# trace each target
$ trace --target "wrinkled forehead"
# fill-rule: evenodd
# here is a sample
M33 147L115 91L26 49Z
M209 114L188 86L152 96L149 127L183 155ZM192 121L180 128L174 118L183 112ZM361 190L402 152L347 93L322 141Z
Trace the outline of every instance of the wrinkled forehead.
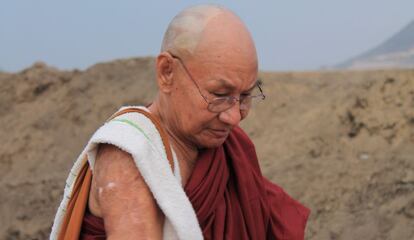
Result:
M251 87L257 79L258 64L256 51L253 43L247 34L240 34L240 32L232 33L229 34L225 33L221 34L222 31L219 26L217 29L211 28L207 28L203 34L193 56L193 58L189 59L195 70L201 72L198 79L208 81L217 86L235 86L230 90L245 90Z
M218 89L227 90L230 92L246 91L252 88L255 84L257 80L257 63L253 61L248 61L240 59L236 59L230 56L217 58L215 54L205 54L189 62L191 68L190 70L192 77L196 79L199 84L206 87L210 87L210 89Z

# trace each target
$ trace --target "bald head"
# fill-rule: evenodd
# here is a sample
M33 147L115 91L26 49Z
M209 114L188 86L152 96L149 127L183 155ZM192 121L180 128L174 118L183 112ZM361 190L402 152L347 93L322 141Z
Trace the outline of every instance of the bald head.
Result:
M225 10L219 6L211 5L201 5L188 8L176 15L170 23L165 33L162 45L161 51L171 51L175 53L180 53L184 52L193 53L198 44L201 37L202 33L210 19L216 16Z
M164 36L161 51L168 51L183 58L192 57L198 54L204 54L204 52L209 52L213 49L223 52L223 50L227 51L243 51L250 57L256 58L256 52L252 38L248 30L239 17L229 10L221 6L215 5L197 5L186 9L177 14L173 19L169 25Z

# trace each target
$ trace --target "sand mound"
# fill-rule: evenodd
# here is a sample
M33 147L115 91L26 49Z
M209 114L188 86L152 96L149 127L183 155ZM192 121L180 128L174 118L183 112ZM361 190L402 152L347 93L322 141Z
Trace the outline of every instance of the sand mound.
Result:
M313 210L307 230L307 239L410 239L414 236L414 70L391 71L354 72L270 73L262 73L267 100L258 104L249 117L242 125L256 143L263 173ZM153 58L121 60L94 66L85 71L59 71L40 62L17 74L0 73L0 176L0 239L46 239L58 204L62 195L65 180L73 162L95 129L122 104L144 104L150 101L155 94L154 69Z

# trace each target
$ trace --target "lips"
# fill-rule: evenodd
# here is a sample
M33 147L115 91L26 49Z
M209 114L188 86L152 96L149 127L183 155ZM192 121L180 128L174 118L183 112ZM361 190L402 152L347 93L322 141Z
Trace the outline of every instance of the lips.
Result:
M231 130L224 129L226 130L216 129L209 129L212 134L216 137L219 138L223 138L227 137L230 131Z

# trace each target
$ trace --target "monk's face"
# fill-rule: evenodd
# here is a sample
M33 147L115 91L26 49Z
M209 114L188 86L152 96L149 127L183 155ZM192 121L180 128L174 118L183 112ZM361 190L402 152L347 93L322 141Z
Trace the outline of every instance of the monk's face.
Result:
M170 129L183 141L201 148L217 147L224 142L232 128L238 125L241 120L247 116L248 111L240 111L239 101L229 109L219 113L208 111L208 104L197 89L197 84L202 94L210 101L216 97L231 96L240 97L240 95L245 94L256 84L257 76L257 60L255 48L249 34L241 22L229 22L230 26L217 19L219 21L208 23L214 26L207 27L194 54L190 57L182 58L182 62L175 58L171 60L174 82L174 86L169 95L168 105ZM187 72L183 65L187 68Z

